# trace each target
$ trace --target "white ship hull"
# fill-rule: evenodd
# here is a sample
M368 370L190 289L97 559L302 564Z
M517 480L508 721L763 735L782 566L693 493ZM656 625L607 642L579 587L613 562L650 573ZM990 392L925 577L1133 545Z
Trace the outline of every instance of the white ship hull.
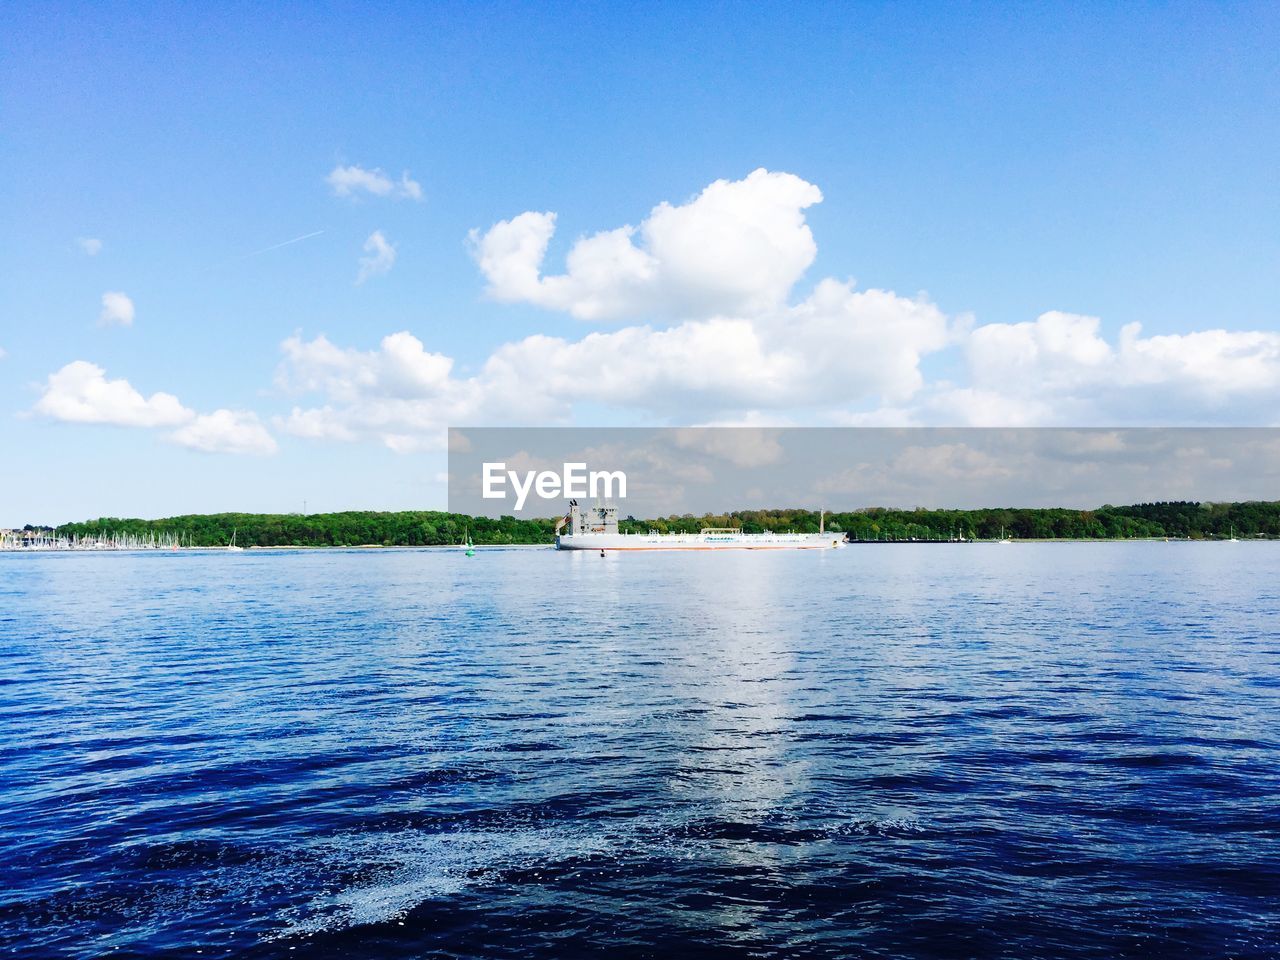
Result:
M606 551L743 550L833 549L841 544L842 534L716 533L703 532L695 534L646 534L590 533L557 536L556 549Z

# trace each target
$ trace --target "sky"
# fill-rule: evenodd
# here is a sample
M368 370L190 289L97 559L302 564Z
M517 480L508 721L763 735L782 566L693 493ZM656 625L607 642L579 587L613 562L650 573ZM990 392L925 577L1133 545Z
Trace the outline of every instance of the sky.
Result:
M705 428L466 428L449 430L450 507L473 516L559 517L571 496L588 505L597 497L618 506L620 515L644 518L724 513L726 503L740 510L774 509L779 502L810 510L847 511L866 507L972 509L1005 507L1095 509L1103 505L1186 500L1190 491L1209 503L1272 500L1280 483L1280 430L1272 428L912 428Z
M819 4L165 5L9 4L0 41L0 476L0 525L189 512L444 508L445 429L475 425L1120 426L1277 426L1280 414L1280 11L1274 4Z

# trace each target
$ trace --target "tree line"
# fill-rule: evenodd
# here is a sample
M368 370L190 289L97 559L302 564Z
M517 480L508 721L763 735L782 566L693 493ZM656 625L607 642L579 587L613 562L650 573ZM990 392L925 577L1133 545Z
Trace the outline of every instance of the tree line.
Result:
M953 510L871 508L826 514L826 529L859 540L920 541L958 539L1091 539L1172 538L1208 539L1241 538L1280 538L1280 502L1209 503L1178 501L1119 506L1105 505L1093 511L1056 508L1004 508ZM234 534L240 546L435 546L459 544L469 537L478 545L553 543L556 518L525 519L508 516L495 519L436 511L351 511L312 515L231 513L179 516L153 520L108 517L61 525L54 531L63 537L88 536L176 534L184 545L203 547L226 546ZM696 532L704 527L733 527L748 532L780 531L817 532L820 520L818 511L787 509L621 520L622 532Z
M1092 511L1057 508L990 508L965 510L869 508L851 512L826 513L826 529L847 533L852 540L938 540L961 539L1112 539L1173 538L1206 539L1280 537L1280 502L1207 503L1180 501L1147 503L1124 506L1105 505ZM740 511L713 517L673 517L660 521L625 521L622 526L630 530L655 529L665 532L694 532L702 526L733 526L748 532L777 531L816 532L819 528L819 512L800 510L769 510L765 511Z
M382 545L387 546L433 546L459 544L469 537L477 544L508 544L551 543L554 538L554 519L483 518L437 511L347 511L311 515L230 513L178 516L154 520L108 517L57 526L56 533L63 536L98 536L120 533L140 535L170 533L179 535L183 544L198 547L226 546L234 535L238 546L301 546L308 547Z

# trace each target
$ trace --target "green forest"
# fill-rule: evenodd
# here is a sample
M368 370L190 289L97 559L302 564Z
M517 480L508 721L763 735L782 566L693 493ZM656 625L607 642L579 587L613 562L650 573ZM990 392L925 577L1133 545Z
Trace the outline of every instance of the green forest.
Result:
M847 533L853 540L928 541L962 539L1099 539L1168 538L1212 539L1239 538L1280 538L1280 502L1205 503L1189 502L1149 503L1084 510L1054 508L950 510L872 508L826 514L827 530ZM228 544L234 532L240 546L425 546L458 544L468 536L478 545L553 543L555 519L484 518L437 511L372 512L350 511L313 515L232 513L179 516L155 520L103 518L56 527L59 536L87 536L175 534L188 546L214 547ZM623 532L695 532L707 526L740 528L746 532L778 531L817 532L820 518L816 511L786 509L621 520Z

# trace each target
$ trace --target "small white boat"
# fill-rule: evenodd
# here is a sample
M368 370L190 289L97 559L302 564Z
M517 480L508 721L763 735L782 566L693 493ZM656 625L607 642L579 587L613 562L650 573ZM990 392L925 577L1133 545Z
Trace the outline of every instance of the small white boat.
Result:
M241 552L245 548L236 545L236 539L237 529L233 527L233 533L229 543L225 548L228 551Z

